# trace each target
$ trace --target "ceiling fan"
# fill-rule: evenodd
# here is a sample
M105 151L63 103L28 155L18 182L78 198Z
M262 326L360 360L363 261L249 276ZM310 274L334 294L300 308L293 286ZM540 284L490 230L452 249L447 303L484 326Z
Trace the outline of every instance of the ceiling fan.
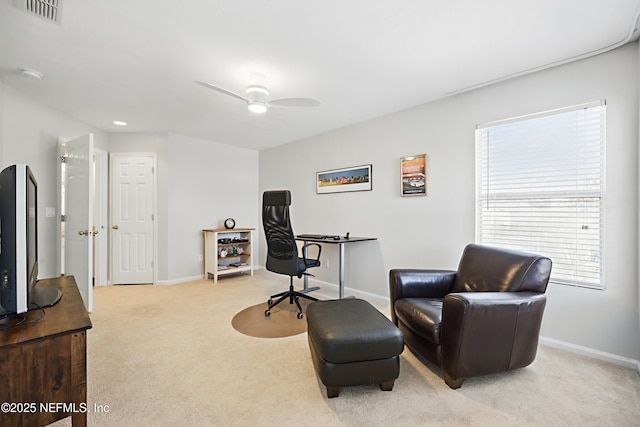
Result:
M246 102L250 111L256 113L263 113L267 111L268 107L315 107L320 105L320 101L310 98L287 98L268 100L269 92L263 83L264 77L260 75L252 75L255 82L247 87L246 92L246 96L242 96L231 91L219 87L204 81L194 81L198 84L224 94L237 98Z

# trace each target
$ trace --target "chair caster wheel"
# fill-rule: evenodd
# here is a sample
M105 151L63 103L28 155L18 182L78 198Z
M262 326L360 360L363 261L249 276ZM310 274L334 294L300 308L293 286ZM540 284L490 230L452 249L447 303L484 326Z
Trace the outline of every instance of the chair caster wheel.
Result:
M271 305L273 301L274 300L270 299L267 301L268 305Z
M266 310L265 312L265 316L268 317L269 317L271 313L270 310Z
M303 312L302 314L301 312L297 314L297 318L300 319L304 318L303 317Z

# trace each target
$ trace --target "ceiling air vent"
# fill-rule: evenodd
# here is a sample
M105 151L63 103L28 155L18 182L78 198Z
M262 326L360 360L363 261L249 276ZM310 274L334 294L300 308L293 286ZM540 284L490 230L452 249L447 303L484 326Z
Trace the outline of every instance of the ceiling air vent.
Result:
M59 23L61 18L61 9L63 0L22 0L24 10L31 14L35 15L50 22Z

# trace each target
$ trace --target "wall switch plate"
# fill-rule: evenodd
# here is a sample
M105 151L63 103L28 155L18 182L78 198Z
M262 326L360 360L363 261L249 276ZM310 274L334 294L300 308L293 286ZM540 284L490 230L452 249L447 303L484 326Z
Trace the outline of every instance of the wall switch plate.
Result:
M45 213L46 213L46 217L55 217L56 215L56 211L55 207L47 207Z

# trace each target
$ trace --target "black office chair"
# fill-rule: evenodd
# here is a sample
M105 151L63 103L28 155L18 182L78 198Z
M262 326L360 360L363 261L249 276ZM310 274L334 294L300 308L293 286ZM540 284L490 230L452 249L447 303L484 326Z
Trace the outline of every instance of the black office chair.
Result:
M295 291L293 285L293 277L297 276L299 278L306 274L306 269L320 266L320 260L321 246L316 243L307 243L303 248L303 256L299 258L297 245L290 221L289 208L291 201L291 193L287 190L279 190L277 191L267 191L263 193L263 209L262 214L263 226L268 247L266 267L269 271L290 276L290 285L289 290L271 296L268 302L269 307L265 312L265 316L270 316L272 308L288 298L290 304L296 303L298 310L297 318L302 319L303 315L301 306L299 302L300 297L314 301L318 300L303 293ZM317 246L317 259L306 259L307 250L309 246Z

